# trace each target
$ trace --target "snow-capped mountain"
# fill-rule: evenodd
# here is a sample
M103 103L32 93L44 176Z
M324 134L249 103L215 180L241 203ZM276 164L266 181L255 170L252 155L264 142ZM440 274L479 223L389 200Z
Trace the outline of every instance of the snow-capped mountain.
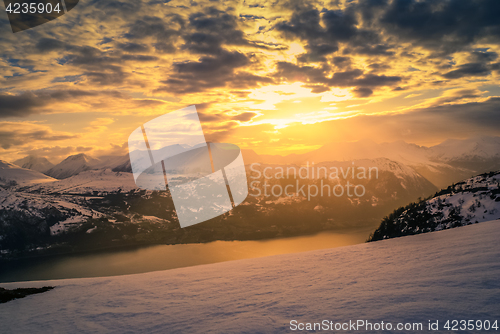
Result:
M0 186L25 186L40 183L50 182L57 181L55 179L36 171L20 167L16 165L0 160Z
M373 234L372 240L376 240L440 230L492 220L500 219L500 171L477 175L476 176L454 184L436 194L430 199L408 205L395 211L383 220L380 226Z
M67 178L59 180L51 184L37 184L25 190L32 192L46 194L51 194L55 193L64 194L90 194L97 193L101 194L105 193L122 192L128 192L137 188L132 174L124 172L114 172L109 169L101 169L99 170L87 170Z
M440 144L430 147L421 146L401 141L386 143L376 143L370 140L363 140L355 142L329 143L316 150L302 154L291 154L286 156L274 155L259 155L250 149L242 149L244 161L248 165L254 163L283 165L290 164L301 165L326 162L385 158L410 167L439 188L443 188L452 183L477 174L500 169L500 137L492 137L482 136L462 140L456 139L449 139ZM41 171L50 176L60 179L66 178L87 170L111 169L115 172L131 172L131 168L129 154L110 156L91 157L85 154L79 154L70 156L55 166L45 169L51 164L44 158L26 157L16 162L26 168ZM172 145L161 149L169 155L183 153L187 149L179 145ZM179 163L186 164L182 159L175 159ZM193 164L194 159L187 164Z
M372 179L352 179L353 164L349 161L323 163L316 167L339 168L339 177L331 179L268 180L277 183L290 181L295 196L248 196L246 201L229 213L185 230L179 228L174 206L169 192L137 190L132 173L115 172L110 169L90 169L54 182L6 189L0 193L0 202L5 204L0 211L0 251L10 257L41 252L65 252L73 250L87 250L99 247L118 247L126 245L165 243L207 242L217 240L243 240L302 235L324 231L370 225L374 226L389 210L438 190L430 183L408 166L385 159L355 161L356 167L378 167L378 173L372 173ZM331 188L339 184L346 190L346 181L364 186L363 197L336 196L330 193L308 199L306 194L301 194L299 188L321 187L321 180ZM258 188L264 187L263 183Z
M434 159L444 161L455 161L475 159L485 159L500 158L500 137L481 136L462 140L454 139L449 139L437 145L430 148L431 155Z
M44 157L40 157L32 155L29 155L21 159L14 161L13 163L23 168L34 170L43 173L47 171L51 168L54 167L54 164Z
M59 179L63 179L77 174L83 171L89 170L94 168L100 161L85 154L81 153L82 154L73 155L68 157L58 164L46 171L46 174L52 177Z
M96 158L96 162L92 167L92 169L114 169L124 164L130 164L130 161L129 154L124 154L126 155L116 155L100 156Z
M463 140L451 139L435 146L427 147L400 141L379 144L367 139L355 142L329 143L316 150L302 154L291 154L286 156L272 155L258 155L251 150L243 150L245 163L249 164L255 162L273 164L296 164L317 163L331 161L350 161L354 160L384 158L401 163L412 168L439 188L443 188L454 182L482 173L500 169L500 137L493 137L483 136Z

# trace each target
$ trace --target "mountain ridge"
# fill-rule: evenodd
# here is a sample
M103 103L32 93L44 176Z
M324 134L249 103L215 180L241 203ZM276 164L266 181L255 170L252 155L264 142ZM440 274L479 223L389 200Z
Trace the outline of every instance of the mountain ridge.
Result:
M451 185L432 196L419 202L413 203L397 209L383 219L379 227L370 237L369 241L374 241L396 237L436 231L493 220L500 219L500 171L484 173Z
M404 164L412 168L439 188L445 188L450 184L483 172L500 169L500 137L484 136L478 136L465 139L449 139L439 144L428 147L406 142L401 140L393 142L377 143L368 139L352 142L329 143L316 150L300 154L278 155L260 155L251 149L241 149L246 166L254 163L277 164L292 164L301 165L331 161L351 161L356 160L384 158ZM110 169L116 172L132 172L128 153L124 155L92 157L82 153L69 156L58 164L45 171L46 175L60 179L75 175L83 171L97 169ZM16 161L28 161L28 157Z
M12 163L23 168L34 170L43 173L47 171L51 168L55 166L54 164L50 162L47 158L34 155L29 155L21 159L18 159Z

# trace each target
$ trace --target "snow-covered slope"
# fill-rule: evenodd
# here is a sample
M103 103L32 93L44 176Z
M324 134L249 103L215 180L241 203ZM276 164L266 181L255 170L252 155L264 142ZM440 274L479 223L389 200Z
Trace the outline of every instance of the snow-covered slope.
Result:
M24 186L39 183L51 182L56 181L55 179L36 171L20 167L10 163L0 160L0 185L7 186Z
M119 192L126 192L137 188L134 181L132 173L118 172L114 172L109 169L104 169L100 170L89 170L81 172L79 174L60 180L51 184L44 184L36 185L26 190L31 192L44 193L77 194L83 194Z
M29 155L21 159L14 161L13 163L23 168L34 170L43 173L45 172L54 166L51 162L44 157L40 157L32 155Z
M5 333L284 333L291 333L290 321L295 320L301 323L329 321L336 323L363 320L373 323L390 323L395 327L399 323L422 323L423 332L428 332L428 322L439 320L439 332L445 333L445 320L489 320L491 324L500 319L500 267L497 262L500 257L500 220L444 231L340 248L221 263L143 274L113 277L1 284L4 288L56 286L55 290L0 304L0 322ZM364 327L354 331L344 331L350 333L365 332ZM392 333L414 333L418 331L397 331ZM479 331L460 331L460 333L474 333Z
M48 170L46 173L48 175L55 178L62 179L72 176L84 171L92 169L95 165L99 163L100 161L85 154L81 153L82 154L73 155L68 157L58 164Z
M14 225L18 230L26 229L22 235L16 234L6 236L5 241L0 237L0 249L7 249L11 244L20 241L15 239L18 238L26 244L33 244L49 234L56 235L67 231L71 228L77 227L90 218L94 218L102 216L102 214L87 207L84 203L80 203L72 198L51 197L46 195L40 195L15 191L11 191L0 188L0 236L5 231L13 228L9 225Z
M487 221L496 219L500 219L500 171L479 175L450 186L446 189L439 192L431 199L417 203L413 203L403 208L398 209L383 220L380 226L373 234L373 240L378 240L412 234L422 233L445 229Z

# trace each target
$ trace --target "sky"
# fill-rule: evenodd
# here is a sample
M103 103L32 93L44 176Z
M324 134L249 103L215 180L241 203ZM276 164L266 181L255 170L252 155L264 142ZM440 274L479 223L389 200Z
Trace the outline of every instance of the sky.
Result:
M85 153L93 156L127 154L127 137L144 122L190 105L196 104L207 141L233 143L261 154L281 154L302 153L316 149L327 143L370 139L376 142L404 141L429 146L451 138L465 138L481 135L500 135L500 58L500 0L428 1L424 0L308 1L281 1L81 0L75 8L58 19L28 30L12 33L5 10L0 12L0 159L11 161L33 153L57 162L72 154Z

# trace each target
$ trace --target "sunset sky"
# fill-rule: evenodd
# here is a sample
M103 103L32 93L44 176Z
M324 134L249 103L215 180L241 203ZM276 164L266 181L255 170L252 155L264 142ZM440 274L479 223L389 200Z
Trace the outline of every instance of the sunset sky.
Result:
M207 140L233 143L261 154L286 154L310 151L332 141L353 141L367 138L377 142L402 140L428 146L450 138L464 138L480 135L500 135L500 18L500 0L426 1L411 0L329 1L199 1L81 0L72 11L58 19L26 31L12 33L5 10L0 13L0 159L11 161L33 153L57 162L71 154L84 153L94 156L126 153L128 135L143 123L162 114L195 104L198 108Z

